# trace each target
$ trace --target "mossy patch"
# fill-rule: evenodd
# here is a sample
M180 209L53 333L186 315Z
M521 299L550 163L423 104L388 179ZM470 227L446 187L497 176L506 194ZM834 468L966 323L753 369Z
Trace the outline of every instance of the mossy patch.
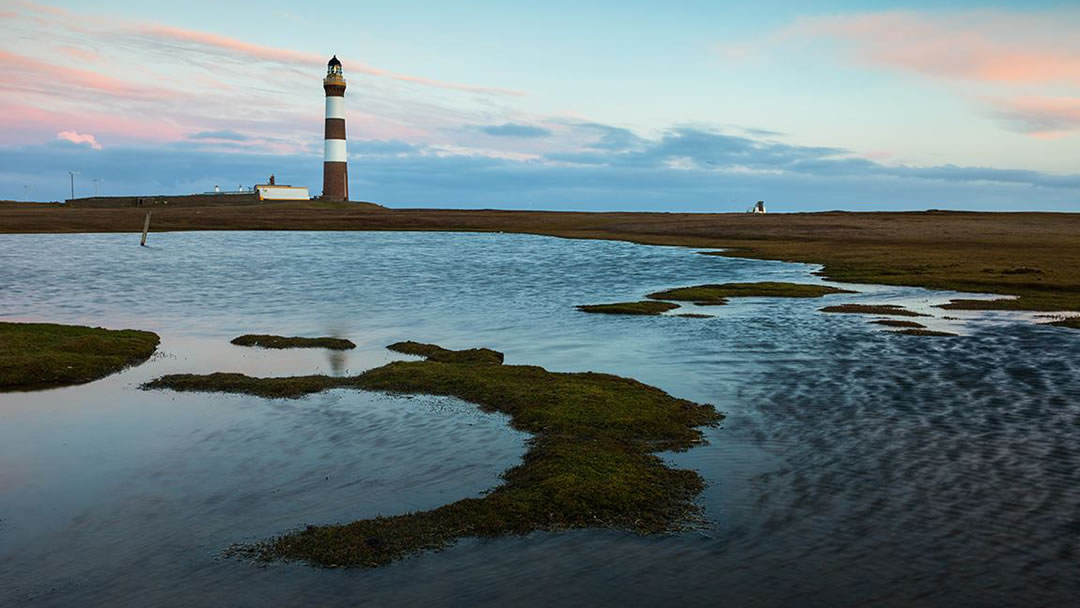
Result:
M855 293L851 291L823 285L803 284L780 282L757 282L755 283L732 283L704 285L671 289L649 294L645 297L655 300L691 301L699 305L725 305L728 298L739 297L769 297L814 298L837 293Z
M852 304L839 305L824 307L819 311L830 313L842 313L865 314L918 317L928 317L929 315L912 311L898 305L874 305Z
M353 377L252 378L238 374L213 374L206 376L165 376L143 387L235 392L267 396L292 396L336 387L404 393L453 396L510 416L512 427L533 434L521 464L503 473L503 483L480 498L469 498L428 511L367 519L340 525L311 526L263 543L235 548L235 552L266 560L282 558L304 560L316 565L375 567L417 552L442 548L463 537L483 537L588 527L614 528L644 533L658 533L681 529L698 510L692 501L705 484L696 472L668 467L654 452L687 449L703 440L699 427L717 424L723 417L711 406L683 400L631 379L600 373L554 373L536 366L510 366L451 360L440 347L409 342L395 345L396 351L429 352L445 360L394 362Z
M577 305L578 310L590 313L636 315L658 315L664 312L678 308L679 305L666 302L646 301L633 302L587 305Z
M907 328L914 328L912 329L924 328L925 326L917 322L911 321L892 319L882 319L873 321L872 323L890 327Z
M39 323L14 323L0 322L0 391L36 390L54 387L86 383L109 375L129 366L143 362L153 354L160 340L158 335L151 332L132 330L113 330L80 326Z
M907 329L891 332L897 334L917 336L938 337L956 337L957 334L948 332L916 328Z
M231 343L235 345L276 349L305 348L322 348L338 350L347 350L356 348L356 344L349 340L340 338L328 337L309 338L303 337L290 337L271 335L248 334L232 339Z
M504 362L504 356L501 352L485 348L480 348L454 351L432 344L428 344L411 341L405 341L392 344L386 347L390 350L406 354L421 356L431 361L447 363L479 364L500 365Z

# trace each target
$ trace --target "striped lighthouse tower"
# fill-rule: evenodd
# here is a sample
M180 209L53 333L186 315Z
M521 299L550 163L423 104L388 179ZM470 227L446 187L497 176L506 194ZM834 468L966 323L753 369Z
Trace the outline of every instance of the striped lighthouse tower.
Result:
M327 75L324 80L324 87L326 98L324 153L323 200L348 201L348 187L344 99L346 83L343 77L341 63L335 55L328 63Z

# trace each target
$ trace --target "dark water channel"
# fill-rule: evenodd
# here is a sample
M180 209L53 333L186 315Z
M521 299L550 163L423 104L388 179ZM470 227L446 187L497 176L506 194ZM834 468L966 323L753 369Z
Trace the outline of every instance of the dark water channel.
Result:
M151 235L151 249L136 246L137 235L0 235L0 318L150 329L163 336L160 352L149 363L88 385L33 393L0 393L0 606L20 606L687 605L826 606L867 605L1076 605L1080 588L1080 332L1034 325L1031 315L948 313L929 307L956 294L908 288L855 285L862 294L813 300L747 299L705 309L711 319L621 317L578 313L574 304L632 300L661 288L725 281L819 281L812 266L695 255L694 250L516 235L361 233L188 233ZM430 508L482 492L519 459L528 438L462 401L338 390L294 400L139 391L137 384L167 372L237 371L258 375L353 373L399 358L382 347L407 338L458 348L485 346L506 352L507 362L536 364L558 371L604 371L633 377L684 398L713 403L730 417L709 433L710 444L668 457L675 465L697 469L710 484L700 498L706 519L698 531L646 538L611 530L467 541L377 570L322 570L290 563L261 568L219 555L230 543L260 539L300 526ZM949 340L888 334L861 316L817 313L825 303L899 303L935 314L927 325L964 334ZM360 347L337 359L322 351L262 351L233 346L227 340L242 333L346 336Z

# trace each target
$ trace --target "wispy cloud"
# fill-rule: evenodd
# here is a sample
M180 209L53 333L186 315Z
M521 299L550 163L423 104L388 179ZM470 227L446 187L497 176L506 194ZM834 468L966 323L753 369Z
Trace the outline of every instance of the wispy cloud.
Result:
M16 0L15 5L34 16L39 23L51 18L51 24L88 34L97 34L114 41L117 36L126 36L139 41L144 45L162 46L170 44L176 49L192 51L196 50L219 56L242 56L246 58L306 68L324 65L327 58L320 54L291 48L270 46L251 42L238 38L151 22L131 20L103 19L70 11L62 8L23 0ZM421 85L487 95L508 96L523 96L525 92L511 89L445 81L422 76L403 73L368 65L360 58L343 58L347 71Z
M12 3L17 17L5 26L12 35L0 40L0 80L12 95L0 99L0 141L8 144L46 141L63 129L94 133L111 141L198 141L205 145L234 142L280 152L298 152L321 142L322 94L319 81L327 58L301 49L279 48L222 35L149 22L108 18L20 0ZM503 101L518 97L519 91L451 82L380 69L346 57L346 70L353 87L364 91L364 105L347 103L350 135L378 139L435 142L438 133L449 139L450 128L500 117ZM202 136L191 138L191 134L231 131L229 138Z
M1014 130L1040 137L1056 137L1071 132L1080 131L1080 97L1053 98L1041 97L1019 97L1015 98L987 100L993 107L996 116Z
M497 125L481 125L474 127L478 130L488 135L499 137L506 137L529 138L546 137L552 135L552 130L537 126L525 124L504 123Z
M230 130L215 130L213 131L202 131L188 135L188 139L206 139L219 140L242 141L247 141L251 139L249 136Z

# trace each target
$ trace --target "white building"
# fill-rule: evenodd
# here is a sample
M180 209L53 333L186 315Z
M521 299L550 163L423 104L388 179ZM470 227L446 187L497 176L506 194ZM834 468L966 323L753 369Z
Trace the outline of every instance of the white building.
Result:
M259 197L259 201L268 200L309 200L310 196L306 187L296 187L288 185L280 185L276 184L274 175L271 175L268 184L260 184L255 186L255 190Z

